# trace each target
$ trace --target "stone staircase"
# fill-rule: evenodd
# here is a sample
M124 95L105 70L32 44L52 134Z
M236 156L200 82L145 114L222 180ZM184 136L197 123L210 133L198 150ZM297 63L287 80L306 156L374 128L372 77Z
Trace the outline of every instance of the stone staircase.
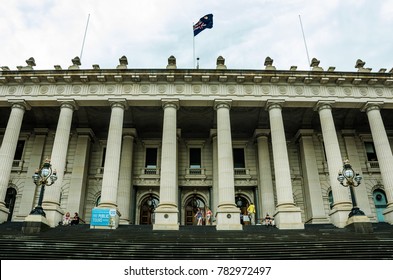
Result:
M355 233L345 229L340 229L330 225L306 225L304 230L281 230L272 227L258 226L244 226L244 231L218 231L212 226L181 226L179 231L153 231L151 226L124 225L115 230L91 230L88 225L60 226L37 234L29 235L22 234L22 223L14 223L0 224L0 256L1 260L10 259L96 259L114 260L182 259L262 259L281 260L328 259L332 260L343 259L369 260L382 259L393 259L393 226L385 223L373 224L374 233Z

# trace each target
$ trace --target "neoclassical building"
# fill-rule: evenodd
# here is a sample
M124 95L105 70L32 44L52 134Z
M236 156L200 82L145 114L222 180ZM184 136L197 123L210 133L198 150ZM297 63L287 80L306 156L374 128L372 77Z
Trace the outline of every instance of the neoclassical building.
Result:
M351 193L337 181L338 172L343 169L343 160L348 158L354 170L364 178L355 191L358 205L372 223L383 222L393 224L393 76L384 69L374 72L358 59L354 72L337 72L334 67L324 70L314 58L310 70L302 71L293 66L288 70L276 70L270 57L265 59L265 68L257 70L227 69L224 58L218 57L216 69L177 69L175 57L171 56L166 67L159 69L130 69L126 57L119 58L120 64L113 69L100 69L98 64L89 69L81 68L78 57L67 70L57 66L51 70L35 70L34 58L26 60L27 65L13 70L6 66L0 68L0 221L24 222L39 200L40 188L34 184L32 176L48 157L57 173L57 182L46 188L42 203L48 224L55 228L65 212L77 212L89 224L95 209L115 209L119 224L153 224L153 230L172 229L195 224L196 209L212 208L216 230L242 230L241 218L250 203L255 203L258 224L267 212L274 217L279 229L303 229L305 224L319 223L345 227L352 207Z

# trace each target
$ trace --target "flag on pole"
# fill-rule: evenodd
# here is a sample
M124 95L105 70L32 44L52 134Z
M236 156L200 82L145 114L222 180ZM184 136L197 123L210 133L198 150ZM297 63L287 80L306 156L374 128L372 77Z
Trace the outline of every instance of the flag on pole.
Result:
M195 24L194 23L193 28L194 36L198 35L200 32L207 28L211 29L213 26L213 14L208 14L203 17Z

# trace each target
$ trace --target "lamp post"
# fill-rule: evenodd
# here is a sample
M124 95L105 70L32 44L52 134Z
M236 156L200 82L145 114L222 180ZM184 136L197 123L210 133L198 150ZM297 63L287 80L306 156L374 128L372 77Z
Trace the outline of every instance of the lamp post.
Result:
M365 216L364 212L360 210L358 206L357 205L354 188L360 185L362 178L359 174L360 173L355 173L348 159L346 159L343 166L343 170L339 172L337 179L340 183L342 185L345 187L349 187L351 195L352 203L353 206L351 212L349 213L349 217L356 216ZM345 179L345 184L344 182Z
M40 194L39 197L38 204L30 213L30 215L40 215L46 217L46 215L42 207L43 198L46 186L50 186L54 184L56 182L57 178L57 174L56 170L52 170L52 166L49 159L46 159L40 169L37 169L34 175L32 176L33 180L37 187L41 186Z

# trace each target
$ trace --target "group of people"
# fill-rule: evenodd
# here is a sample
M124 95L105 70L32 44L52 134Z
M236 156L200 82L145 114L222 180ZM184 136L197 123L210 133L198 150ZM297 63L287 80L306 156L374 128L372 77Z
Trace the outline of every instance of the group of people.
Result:
M63 219L61 223L63 226L74 225L78 225L81 220L77 212L75 212L73 217L71 217L70 212L66 212L66 213L63 217Z
M194 217L196 218L196 222L198 226L204 225L203 224L203 220L205 220L205 225L212 225L212 211L207 207L204 216L204 211L200 208L198 208L196 213Z
M247 216L250 221L251 225L255 225L256 224L255 215L256 211L255 209L255 205L251 202L247 209ZM267 213L264 219L264 224L267 226L274 226L274 219ZM243 219L244 221L244 216Z

